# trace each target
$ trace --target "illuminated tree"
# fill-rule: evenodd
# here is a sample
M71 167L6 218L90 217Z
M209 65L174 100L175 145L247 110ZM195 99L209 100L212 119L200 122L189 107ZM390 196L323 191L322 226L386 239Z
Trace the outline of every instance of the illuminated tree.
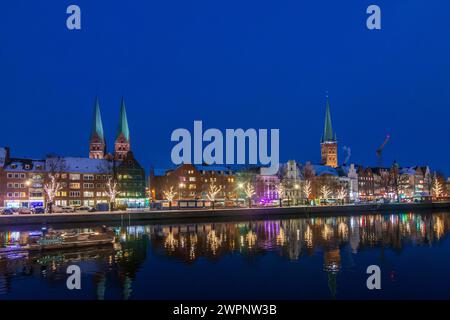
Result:
M163 191L164 198L169 201L169 206L171 209L173 199L174 199L177 193L173 190L173 186L172 185L168 191Z
M442 196L443 194L443 189L442 185L438 179L436 174L435 172L433 179L433 185L432 190L435 197L438 198Z
M212 203L212 207L214 210L215 204L215 200L217 195L222 189L222 187L220 186L216 186L213 180L211 180L211 182L209 186L209 191L208 189L207 197Z
M320 190L321 190L322 199L329 199L330 195L331 197L331 191L330 189L327 185L323 185Z
M48 174L49 180L45 185L44 183L44 190L46 194L48 201L48 205L49 203L48 210L50 214L52 211L52 206L58 193L62 188L61 184L58 182L55 174L50 173Z
M50 154L46 156L46 161L45 165L48 173L47 176L47 181L44 185L44 189L47 199L47 211L51 214L53 211L53 205L56 197L58 193L62 188L61 184L58 180L62 172L66 171L67 166L64 158L61 157L54 154Z
M311 181L310 180L306 180L303 186L303 192L305 196L306 199L308 200L311 195L312 191L311 185Z
M107 181L104 186L104 192L108 199L109 211L114 211L116 203L116 197L120 194L119 189L118 177L117 172L117 163L115 159L106 159L98 164L98 170L102 173L107 177Z
M337 198L342 201L343 204L344 202L344 201L347 196L347 189L343 186L341 186L338 191L337 194Z
M107 195L109 202L109 210L112 211L113 211L116 200L116 196L120 193L118 189L118 184L116 180L112 177L108 177L108 182L107 180L105 194Z
M251 185L248 181L244 188L244 191L249 201L249 207L251 207L251 199L254 194L255 194L255 190L252 184Z

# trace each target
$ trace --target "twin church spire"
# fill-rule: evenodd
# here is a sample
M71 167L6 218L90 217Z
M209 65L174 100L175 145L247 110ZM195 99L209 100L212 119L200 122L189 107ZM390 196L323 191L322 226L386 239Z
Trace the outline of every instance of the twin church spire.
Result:
M102 159L106 157L106 141L104 135L103 127L100 109L99 101L96 97L94 108L91 136L90 134L90 145L89 158L98 159ZM119 122L114 149L114 159L119 160L125 159L129 151L131 151L130 144L130 135L126 111L124 98L122 98L120 110Z

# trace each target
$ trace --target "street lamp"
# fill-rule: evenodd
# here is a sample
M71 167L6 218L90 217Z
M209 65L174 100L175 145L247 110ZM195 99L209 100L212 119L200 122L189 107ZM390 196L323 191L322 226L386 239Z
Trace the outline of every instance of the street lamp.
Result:
M184 184L183 183L179 183L179 193L178 191L179 196L179 200L181 200L181 188L185 187L184 186Z
M239 200L240 192L242 191L237 191L236 189L236 207L240 206L239 205ZM244 184L242 183L238 183L237 189L242 189L244 188ZM238 195L239 193L239 197Z

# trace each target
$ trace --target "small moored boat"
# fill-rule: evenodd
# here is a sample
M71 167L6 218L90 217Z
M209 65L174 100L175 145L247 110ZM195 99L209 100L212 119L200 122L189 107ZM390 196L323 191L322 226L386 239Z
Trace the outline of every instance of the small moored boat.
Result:
M61 232L50 230L44 235L36 237L31 237L26 245L16 245L0 248L0 256L17 252L32 251L58 250L65 249L87 247L91 246L112 245L115 243L115 235L113 231L103 227L101 231L87 232Z

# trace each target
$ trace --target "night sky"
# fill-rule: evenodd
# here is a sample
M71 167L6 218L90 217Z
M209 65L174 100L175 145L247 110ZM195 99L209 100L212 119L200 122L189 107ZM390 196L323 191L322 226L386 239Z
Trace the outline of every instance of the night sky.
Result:
M94 100L99 96L105 134L111 152L117 128L121 96L125 96L133 151L144 168L170 166L171 132L177 128L193 129L193 120L203 120L203 128L280 128L280 159L320 162L320 145L325 113L325 93L329 92L333 125L339 142L340 162L345 158L343 146L352 147L352 162L368 165L376 165L375 151L388 133L393 137L385 149L384 164L391 164L395 158L402 166L429 164L434 169L450 174L449 121L450 111L450 2L446 0L377 0L329 1L222 0L115 1L93 0L28 1L14 0L0 3L0 104L1 108L0 145L11 147L13 156L40 158L50 152L71 156L87 156ZM366 28L366 8L371 4L380 5L382 12L382 31L371 31ZM82 28L79 32L66 29L66 7L74 3L81 7Z

